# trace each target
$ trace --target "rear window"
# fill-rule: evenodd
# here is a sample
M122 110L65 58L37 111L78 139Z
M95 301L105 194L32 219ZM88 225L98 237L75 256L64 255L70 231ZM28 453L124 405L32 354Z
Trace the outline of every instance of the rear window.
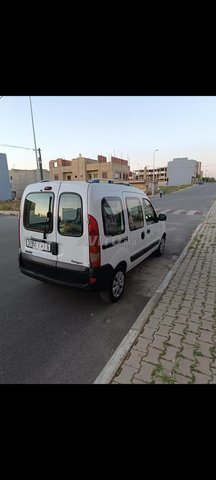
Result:
M24 227L31 230L41 232L51 233L53 228L53 214L54 194L49 192L38 192L34 193L31 193L26 196L24 206Z
M107 197L102 199L102 214L103 220L104 232L106 236L113 236L122 234L125 230L125 226L124 219L122 203L120 197Z
M64 236L70 236L77 237L82 235L83 231L83 221L82 202L81 198L78 194L74 193L65 193L60 196L59 210L59 214L58 229L60 234Z

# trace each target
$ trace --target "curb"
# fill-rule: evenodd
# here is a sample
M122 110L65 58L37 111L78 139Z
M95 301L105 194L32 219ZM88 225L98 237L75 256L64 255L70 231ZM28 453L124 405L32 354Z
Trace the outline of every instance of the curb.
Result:
M96 384L109 384L112 380L127 354L144 326L147 322L152 312L159 301L163 294L173 277L186 255L190 246L192 243L195 237L201 228L204 222L198 225L193 233L191 238L187 244L177 260L171 269L165 277L159 286L154 294L148 302L135 321L131 328L122 341L112 356L99 375L93 383ZM211 211L212 206L209 211L204 221L207 219Z
M6 215L15 216L19 216L19 211L10 211L12 210L8 211L0 210L0 215Z

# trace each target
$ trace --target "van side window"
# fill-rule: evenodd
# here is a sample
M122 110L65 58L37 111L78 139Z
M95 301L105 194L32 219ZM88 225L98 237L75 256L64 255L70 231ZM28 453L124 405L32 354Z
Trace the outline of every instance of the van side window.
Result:
M155 223L158 221L156 212L151 204L147 199L143 198L143 204L145 217L147 224L150 224Z
M83 231L83 222L82 203L81 198L78 194L74 193L63 193L60 197L59 207L58 226L58 230L61 235L77 237L82 235Z
M144 225L143 211L140 199L135 197L128 197L127 196L126 201L128 216L129 227L130 231L142 228Z
M125 225L123 211L122 203L120 197L107 197L102 199L102 213L104 232L105 236L113 236L122 234L125 230Z
M23 220L25 228L33 231L51 233L53 229L53 212L54 194L51 192L37 192L35 193L31 193L26 196L24 206L24 213Z

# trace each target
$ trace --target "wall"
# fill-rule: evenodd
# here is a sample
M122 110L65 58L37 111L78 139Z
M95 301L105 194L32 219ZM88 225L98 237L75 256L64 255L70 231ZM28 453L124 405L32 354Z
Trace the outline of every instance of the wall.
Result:
M6 154L2 153L0 153L0 200L10 200L12 197L10 185L9 175L7 162L7 158Z
M12 192L14 192L13 196L17 199L21 199L23 192L27 185L38 182L38 174L36 169L34 170L11 169L9 172ZM43 169L43 176L44 180L46 180L50 179L50 173L47 169Z
M186 157L183 158L174 158L172 161L168 162L167 173L168 181L168 185L171 186L176 186L186 184L191 184L192 182L192 177L197 175L197 162L194 160L190 160Z

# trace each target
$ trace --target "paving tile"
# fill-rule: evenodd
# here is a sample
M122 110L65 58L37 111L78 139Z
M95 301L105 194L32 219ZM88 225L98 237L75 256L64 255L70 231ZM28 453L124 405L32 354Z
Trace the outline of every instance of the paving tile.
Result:
M133 347L132 351L131 349L128 355L128 359L127 356L125 360L124 359L124 364L140 369L141 367L141 361L143 357L144 353L140 351L136 350Z
M159 357L161 353L161 351L155 348L153 348L149 347L148 352L148 354L144 357L142 363L141 361L141 366L143 362L147 362L151 363L155 365L158 363Z
M156 348L162 351L160 352L162 353L164 349L164 344L166 340L166 338L159 335L155 334L154 339L151 345L151 347Z
M160 325L159 330L157 330L157 334L161 336L163 336L167 338L169 337L169 334L171 326L164 325Z
M196 371L193 372L194 376L195 379L193 383L198 384L207 384L211 381L211 377L206 375L202 373L200 373Z
M140 380L144 382L151 382L152 380L152 373L156 366L149 363L144 362L143 361L142 366L139 372L139 373L136 374L133 379L133 383L136 380Z
M175 347L179 348L181 347L181 343L183 339L183 336L179 335L175 333L170 333L169 340L168 338L167 344L171 345Z
M156 331L157 331L156 328L148 327L150 326L145 326L143 331L140 334L140 336L145 338L148 339L152 339L153 341L153 336Z
M175 383L180 384L186 384L191 383L191 378L175 373L174 377L175 379Z
M211 372L210 367L211 359L207 358L209 357L200 356L202 357L197 357L197 363L194 369L195 370L199 372L209 376L211 377Z
M144 353L145 354L147 354L147 349L149 345L152 341L151 339L147 339L140 336L139 336L137 340L134 342L133 349L137 350Z
M165 352L162 356L161 358L163 358L169 361L170 361L174 362L176 360L176 356L179 351L179 349L175 347L171 346L167 346Z
M186 376L190 378L192 378L192 375L191 368L194 362L195 361L183 358L179 358L178 365L176 368L176 373L178 373L184 376Z
M194 360L194 346L193 346L186 344L182 343L183 349L181 352L181 356L182 354L183 358L185 358L189 360Z

